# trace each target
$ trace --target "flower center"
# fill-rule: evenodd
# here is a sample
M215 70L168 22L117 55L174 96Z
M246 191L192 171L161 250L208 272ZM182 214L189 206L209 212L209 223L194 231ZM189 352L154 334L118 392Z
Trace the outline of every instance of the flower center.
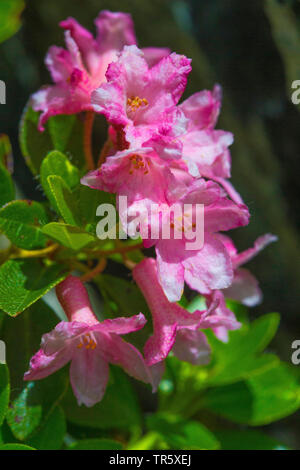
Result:
M87 349L91 349L93 350L96 348L97 344L96 340L93 334L91 333L87 333L89 334L86 334L80 338L80 342L77 346L78 349L80 349L84 347Z
M129 159L131 163L129 171L129 174L133 174L135 170L139 170L143 171L144 174L148 174L149 173L149 169L150 161L147 162L142 156L136 154L131 156L130 155Z
M127 99L127 105L130 109L130 111L134 112L142 106L147 106L148 104L148 100L145 98L141 98L137 96L132 96L132 97Z

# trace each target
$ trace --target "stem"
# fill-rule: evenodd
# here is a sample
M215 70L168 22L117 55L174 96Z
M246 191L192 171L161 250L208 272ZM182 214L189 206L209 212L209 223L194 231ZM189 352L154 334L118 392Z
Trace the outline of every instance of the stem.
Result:
M95 115L93 111L87 111L85 116L84 127L84 150L85 158L88 170L94 170L95 168L93 156L92 151L92 129Z
M128 246L122 247L124 246L111 250L86 250L86 253L93 256L98 257L103 256L101 257L109 256L113 254L121 254L126 253L137 250L143 248L143 243L140 243L140 244Z
M17 249L15 252L11 253L10 257L11 259L20 258L34 258L45 257L55 252L60 246L57 244L53 244L48 247L44 249L39 250L35 250L29 251L30 250Z
M100 153L97 165L98 168L102 167L101 166L105 161L112 146L112 143L110 139L108 138L104 144L104 145Z
M105 269L107 263L106 259L102 258L93 270L87 272L80 278L82 282L87 282L91 280L99 274Z

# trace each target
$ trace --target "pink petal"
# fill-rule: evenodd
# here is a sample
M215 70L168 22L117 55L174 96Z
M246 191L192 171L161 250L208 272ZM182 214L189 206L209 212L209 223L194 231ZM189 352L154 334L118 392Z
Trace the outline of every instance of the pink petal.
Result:
M174 248L180 244L172 240L161 240L156 244L157 265L159 282L162 287L167 298L171 302L179 301L182 296L184 288L184 267L177 257L178 251L174 251Z
M112 333L120 335L128 334L132 332L137 331L143 328L147 321L143 314L141 313L135 316L127 317L122 317L111 319L107 319L96 325L93 331L99 331L105 333Z
M92 310L87 291L82 282L79 278L71 275L70 275L56 287L56 292L58 299L62 306L70 322L80 322L89 325L98 324L98 321Z
M106 10L102 10L99 14L95 21L98 34L97 35L97 40L101 51L112 49L119 51L121 51L125 45L129 45L136 44L136 40L132 18L129 14L117 12L113 12Z
M189 118L190 122L189 126L190 130L200 130L206 128L213 128L217 121L219 114L221 106L221 89L217 84L212 92L207 89L192 95L183 102L180 107L184 112L187 118Z
M205 231L210 232L226 231L237 227L244 226L248 224L250 215L247 206L243 205L238 205L232 201L222 198L216 204L206 207L205 208L204 225L205 223Z
M212 328L216 337L220 340L224 342L228 342L228 330L234 330L238 329L242 326L236 319L234 314L231 310L227 308L224 297L223 292L216 290L211 295L205 296L208 308L213 302L214 310L210 311L210 314L206 316L204 320L201 324L201 328Z
M235 271L234 279L232 285L228 288L223 290L225 297L233 299L239 301L243 304L249 307L252 307L258 304L262 301L262 293L258 285L258 281L248 270L240 268Z
M74 345L74 341L87 331L89 331L89 326L90 325L73 321L74 322L61 322L56 325L55 329L50 332L43 335L41 342L41 347L46 355L52 355L66 348L66 347L71 349Z
M45 59L45 63L47 67L51 74L52 78L55 83L64 82L69 78L75 65L72 62L71 56L69 52L62 48L54 46L51 46L47 54Z
M70 378L73 391L77 399L79 405L83 404L88 407L94 406L97 402L101 401L105 392L109 375L109 371L108 364L96 350L87 350L85 347L76 352L72 360L70 370Z
M114 333L107 335L100 333L96 333L98 341L98 346L99 350L105 359L112 364L118 365L123 368L126 373L138 380L148 383L152 383L152 378L149 370L140 352L131 344L125 341Z
M142 49L145 59L147 63L150 68L157 64L160 60L169 55L171 52L169 48L164 48L148 47Z
M65 348L52 355L46 355L42 348L31 358L30 365L30 369L24 375L24 380L28 381L35 380L39 380L44 378L52 374L63 367L71 360L73 352L71 348Z
M270 234L265 234L257 239L254 244L254 247L244 251L234 257L233 262L235 267L238 267L246 263L252 259L254 257L269 244L278 240L278 237L274 235Z
M184 275L186 281L191 288L194 289L203 294L208 292L212 289L219 289L227 287L231 284L233 277L233 271L230 256L222 243L216 236L205 233L205 239L203 248L199 251L190 251L189 256L182 262L185 270Z
M206 338L205 334L200 331L183 329L178 332L175 343L173 347L173 352L175 356L179 359L183 361L189 362L194 365L207 365L210 361L210 354L211 350Z

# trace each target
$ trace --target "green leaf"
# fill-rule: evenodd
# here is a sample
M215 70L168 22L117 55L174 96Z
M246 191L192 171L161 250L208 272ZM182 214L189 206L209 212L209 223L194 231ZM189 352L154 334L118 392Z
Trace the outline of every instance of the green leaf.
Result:
M252 377L246 381L209 390L204 397L204 401L203 406L224 417L235 422L249 424L253 426L268 424L291 414L297 410L300 406L300 385L291 368L283 362L276 366Z
M195 421L185 421L180 419L176 416L165 414L153 414L147 418L147 426L150 431L154 431L160 434L172 449L186 450L184 449L193 450L214 450L219 448L219 443L213 434L203 425Z
M274 439L259 431L255 430L226 430L215 432L215 434L221 444L221 449L224 450L287 450L288 448Z
M0 166L0 207L7 203L15 198L15 188L10 174L6 168L1 165Z
M12 316L18 315L28 307L35 302L66 277L62 272L62 266L55 264L49 266L45 266L36 260L10 260L0 266L0 308L5 312Z
M39 174L41 163L48 153L53 150L57 150L66 154L75 166L84 169L85 163L83 145L83 122L80 115L60 115L51 117L45 125L45 130L41 133L38 128L39 113L34 111L28 104L25 109L21 123L20 132L20 144L23 155L27 163L34 174Z
M64 181L60 176L52 175L47 177L47 180L52 196L55 200L55 204L64 220L68 224L76 226L81 226L81 216L78 207L77 201L75 197Z
M8 407L9 401L10 390L9 377L8 369L6 365L7 364L4 364L0 363L0 427L2 424Z
M0 43L7 39L11 36L17 32L21 24L20 15L24 7L24 0L1 0L0 7Z
M40 203L33 201L18 200L10 202L4 207L0 209L0 229L10 240L14 244L20 248L28 250L45 247L48 238L41 232L41 226L45 225L48 221L48 218L44 208Z
M68 187L70 189L72 189L78 185L80 180L79 174L79 170L75 166L71 164L67 157L62 153L58 151L52 151L46 156L42 162L40 171L40 175L41 183L46 194L46 195L56 210L58 209L57 206L56 201L50 188L47 178L52 175L60 176Z
M123 448L122 444L116 441L105 439L85 439L80 441L79 441L69 447L69 450L122 450Z
M9 426L14 436L19 440L23 441L32 435L33 431L38 432L37 438L45 438L45 434L50 433L49 429L44 430L44 435L39 433L43 433L43 426L47 425L47 421L50 420L50 426L54 421L51 415L65 392L68 381L67 376L64 370L60 370L54 374L40 381L27 382L24 388L17 398L13 401L8 410L6 417ZM61 435L56 436L60 445ZM59 417L59 426L63 425Z
M127 429L131 426L140 425L141 416L139 406L135 394L127 377L119 368L110 366L110 380L106 392L102 401L91 408L79 407L70 387L69 390L63 401L63 407L68 421L81 426L85 426L93 428L106 429L118 428Z
M4 450L37 450L33 448L23 444L13 443L9 443L7 444L0 445L0 449L1 451Z
M212 385L217 385L234 382L251 376L273 366L278 362L278 358L274 355L268 354L261 355L261 353L269 343L277 331L280 319L278 314L274 313L261 317L250 325L245 325L239 330L230 333L230 341L227 343L223 343L216 339L212 333L208 333L209 340L214 356L214 361L211 366L210 374L207 380L207 384Z
M78 204L80 213L84 222L88 225L87 229L94 234L96 234L96 226L100 219L96 214L98 206L102 204L113 204L115 207L115 196L109 193L90 188L81 184L74 192L78 200Z
M61 223L57 223L53 222L44 226L42 230L44 234L68 248L75 251L79 251L94 243L96 243L99 241L92 234L88 233L83 230L79 228L74 226Z
M66 433L66 423L64 413L60 406L57 406L50 414L43 424L33 435L30 439L26 441L27 444L39 450L57 450L61 448L63 443L64 437Z
M61 400L68 387L68 374L65 368L44 379L33 382L24 382L23 375L29 368L29 362L32 356L39 350L42 335L52 330L58 322L56 315L41 299L30 307L21 315L16 318L5 317L1 335L10 348L7 348L7 363L11 373L11 402L7 414L7 420L9 427L15 438L23 441L29 438L42 438L47 431L49 425L48 420L52 423L63 420L51 415ZM57 435L52 438L52 445L56 438L61 439L57 430ZM32 442L25 443L35 446Z
M0 166L2 166L7 169L10 173L12 172L13 164L12 149L9 137L5 134L0 134Z
M43 300L39 300L25 310L22 315L15 317L5 316L1 332L1 337L9 347L7 347L6 356L6 360L10 371L11 393L11 399L16 398L24 386L23 376L24 372L28 370L29 362L31 358L40 347L41 338L43 334L47 333L55 327L58 321L56 314L52 310Z

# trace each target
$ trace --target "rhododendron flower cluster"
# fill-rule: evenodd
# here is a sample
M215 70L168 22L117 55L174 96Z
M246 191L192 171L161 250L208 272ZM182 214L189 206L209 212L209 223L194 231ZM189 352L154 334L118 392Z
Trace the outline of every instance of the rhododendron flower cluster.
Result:
M233 134L216 128L221 106L222 93L219 84L211 90L200 91L181 102L192 67L191 59L164 48L138 49L131 19L127 14L104 11L96 18L97 35L96 40L71 17L60 24L65 31L66 50L53 46L45 59L55 84L42 89L33 95L32 103L35 110L41 111L39 126L41 132L48 117L59 114L70 114L88 111L105 116L108 124L108 140L102 152L98 167L84 176L80 182L94 189L116 194L118 204L121 197L127 197L128 205L124 211L119 203L120 219L126 232L126 221L137 213L143 221L139 227L144 249L153 249L145 253L145 258L133 267L133 278L146 300L152 315L153 334L145 343L143 353L119 336L144 328L146 320L142 312L136 316L98 321L92 310L84 287L78 278L70 276L57 287L57 295L70 321L59 323L54 331L43 336L40 351L32 358L29 371L25 375L26 380L41 379L71 361L70 375L73 389L79 403L91 406L102 399L108 377L108 363L117 364L132 376L155 387L163 374L164 361L170 352L182 360L197 365L207 364L210 359L210 348L204 332L210 328L221 341L228 341L228 331L238 329L241 325L227 306L225 298L233 298L251 307L260 302L262 297L257 281L250 272L240 267L276 238L269 234L256 240L254 247L239 254L226 231L248 225L250 215L247 207L230 182L231 168L230 146L233 142ZM204 238L202 246L196 249L186 249L185 220L189 218L191 227L195 226L197 204L203 206L204 220ZM186 285L205 299L206 309L190 313L177 303L181 298ZM170 224L170 237L152 236L149 208L154 203L158 209L161 224L168 219ZM182 208L183 217L180 222L166 218L175 203ZM191 208L188 213L184 210L188 204ZM181 239L176 234L177 228L181 233Z

